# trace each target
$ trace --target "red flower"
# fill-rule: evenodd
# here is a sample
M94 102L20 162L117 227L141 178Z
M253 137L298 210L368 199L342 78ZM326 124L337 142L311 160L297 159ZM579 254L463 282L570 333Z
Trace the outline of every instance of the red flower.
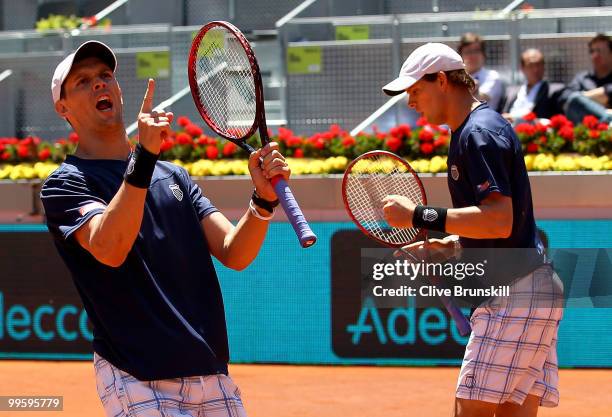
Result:
M91 16L89 17L83 17L82 19L82 23L87 26L96 26L97 24L97 20L95 16Z
M286 140L286 143L287 147L294 148L298 147L302 144L302 140L300 137L294 136L292 136Z
M187 124L189 125L185 126L185 131L190 135L193 137L199 137L203 133L201 128L198 126L194 124Z
M186 133L184 132L180 132L182 133L178 133L176 137L176 142L180 145L188 145L193 143L192 137Z
M317 133L312 136L308 138L308 142L312 144L316 149L321 150L325 148L325 141L320 133Z
M75 133L73 132L69 134L68 140L72 143L78 143L79 139L78 135Z
M344 133L340 127L340 126L336 124L332 124L330 127L329 132L330 133L334 136L340 136L344 134Z
M424 155L428 155L432 153L434 151L434 147L432 143L428 142L427 142L420 144L420 150Z
M204 146L208 144L208 138L204 136L202 136L197 139L196 140L196 144L200 146Z
M525 119L523 120L530 121L534 121L536 118L536 114L533 112L531 112L521 118Z
M594 139L596 139L600 137L600 132L599 130L591 129L589 131L589 136Z
M399 126L402 129L405 136L409 137L411 134L412 133L411 130L410 126L407 124L403 124Z
M227 157L232 156L235 152L237 148L237 144L236 146L233 142L228 141L224 144L223 148L223 152L222 150L223 155Z
M421 117L416 121L416 125L420 127L426 126L428 123L427 119L425 117Z
M401 139L393 135L386 138L385 144L392 152L396 152L400 149L402 145L402 141Z
M433 141L434 137L434 135L431 131L424 129L422 129L419 133L418 137L420 138L418 139L424 142L428 142Z
M448 142L448 136L444 135L440 135L433 143L435 148L438 148L447 144Z
M299 148L294 151L294 155L292 155L296 158L303 158L304 156L303 150L300 148Z
M8 151L4 151L0 156L1 161L2 160L6 160L10 159L11 155Z
M568 124L569 120L563 115L559 114L552 117L551 116L550 122L551 126L555 129L559 129Z
M51 155L51 151L47 148L44 148L38 152L38 159L42 161L44 161L48 159Z
M17 149L17 153L20 158L27 158L30 156L29 147L26 145L18 145Z
M519 134L524 134L528 136L533 136L536 132L536 128L532 125L525 123L521 123L523 124L519 124L515 127L515 131Z
M574 133L573 128L568 125L562 127L559 131L559 136L560 136L564 139L569 141L573 141L574 139Z
M393 128L389 131L389 132L391 136L398 138L399 138L403 137L404 133L404 131L402 127L398 126Z
M283 127L279 127L278 132L278 138L279 142L287 142L291 140L293 136L293 132L289 129Z
M540 136L539 140L540 144L546 144L547 141L547 137L543 135L541 136Z
M33 143L33 139L32 137L28 137L22 140L21 141L21 145L27 146L32 144Z
M342 140L342 144L344 148L348 148L354 146L356 142L355 138L354 138L351 136L345 136Z
M596 128L599 123L598 119L594 116L590 115L588 115L584 117L582 122L587 128L592 129Z
M212 160L218 158L219 152L217 147L213 145L208 145L206 148L206 154L207 158Z
M597 129L601 131L607 131L609 129L609 125L606 123L600 123L597 125Z
M539 149L538 145L535 143L532 142L527 145L527 152L530 153L537 153Z
M537 133L546 133L548 127L540 123L537 123L535 126Z
M160 146L160 150L161 152L165 152L169 150L174 146L174 142L171 140L163 140Z
M384 140L386 138L386 134L380 132L376 134L376 137L381 140Z
M178 126L185 127L190 124L191 124L191 121L186 116L182 116L177 119Z

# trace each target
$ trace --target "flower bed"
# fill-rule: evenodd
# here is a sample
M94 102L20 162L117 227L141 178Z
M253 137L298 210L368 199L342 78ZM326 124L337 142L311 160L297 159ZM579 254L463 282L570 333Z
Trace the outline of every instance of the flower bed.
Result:
M529 154L524 157L528 171L601 171L612 170L612 158L606 155L601 157L587 155L563 154L558 155L548 154ZM203 159L195 162L186 162L179 160L173 160L172 162L182 166L193 176L248 175L247 159L219 160L213 160ZM297 158L289 157L287 160L292 170L293 175L309 175L336 174L343 173L350 160L342 156L316 159L310 158ZM0 180L37 179L44 179L60 165L54 162L37 162L35 163L22 163L14 165L0 165ZM430 159L418 159L409 161L416 171L422 173L445 173L447 169L446 156L435 156Z
M425 119L421 118L414 129L407 125L400 125L385 133L375 129L373 134L361 133L353 137L336 125L331 126L327 132L317 133L309 137L300 136L288 129L283 128L271 139L279 143L282 153L288 157L293 173L297 175L337 173L343 172L349 160L365 152L376 149L388 150L407 158L418 172L446 172L446 156L451 135L445 128L429 124ZM575 126L562 115L555 116L545 125L529 114L525 123L518 124L515 129L523 147L527 169L539 171L612 170L612 129L591 116L586 116L582 124ZM184 166L193 176L247 174L247 153L233 143L203 134L202 128L185 117L179 117L177 121L178 127L162 144L161 160L169 160ZM34 136L23 139L9 138L0 138L0 174L0 179L22 179L45 178L78 145L78 136L73 133L67 138L62 138L54 142L43 141ZM255 136L248 140L255 148L259 143L259 138Z

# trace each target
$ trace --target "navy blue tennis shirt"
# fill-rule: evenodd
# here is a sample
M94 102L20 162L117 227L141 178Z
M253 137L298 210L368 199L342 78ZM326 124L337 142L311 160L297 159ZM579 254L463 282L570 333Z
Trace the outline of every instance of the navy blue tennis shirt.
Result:
M141 380L151 380L221 373L227 374L229 355L223 302L219 284L200 220L217 210L192 181L184 169L166 162L157 162L146 198L140 231L124 263L116 268L103 265L77 243L73 233L96 214L102 213L122 184L128 161L116 160L89 160L68 155L65 162L43 183L41 194L49 228L61 256L70 270L94 329L93 349L114 365Z
M458 208L479 205L491 192L498 192L505 196L511 197L513 209L513 221L511 234L508 238L490 239L473 239L460 237L461 245L465 248L536 248L535 253L544 251L537 231L534 217L531 190L520 142L511 125L498 113L486 104L482 104L471 112L461 126L452 133L447 162L448 170L448 185L451 196L453 207Z

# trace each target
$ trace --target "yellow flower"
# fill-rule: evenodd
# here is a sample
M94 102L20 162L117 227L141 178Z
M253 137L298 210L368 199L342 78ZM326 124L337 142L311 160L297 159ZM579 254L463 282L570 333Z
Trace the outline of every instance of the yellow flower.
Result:
M529 154L524 156L526 169L542 171L549 170L563 171L586 170L612 170L612 160L611 155L599 156L578 156L570 154L564 154L556 156L549 154ZM177 160L171 162L183 167L193 176L226 175L248 175L248 160L214 160L202 159L192 163L188 163ZM286 158L293 175L343 173L349 162L346 157L340 156L323 159ZM44 162L0 165L0 180L5 179L17 180L22 179L45 179L57 168L58 164L48 161ZM443 156L435 156L430 159L417 159L409 163L418 173L436 173L445 172L447 168L447 158ZM366 173L381 169L369 161L363 160L354 168Z
M554 162L554 158L552 155L548 154L538 154L535 158L533 162L533 166L534 170L540 171L544 171L551 170L553 166Z
M33 168L36 173L36 178L43 179L43 180L47 178L51 173L57 169L59 165L55 163L51 162L38 162L36 163L35 163Z
M446 157L436 156L434 156L431 160L429 166L430 172L435 173L445 172L447 169Z
M524 156L524 157L526 168L526 169L530 171L533 170L533 164L535 157L533 154L528 154Z
M210 175L212 165L212 161L203 159L195 162L191 164L190 169L187 171L193 176L205 176Z
M554 169L561 171L573 171L578 169L578 165L573 157L566 155L559 155L556 160L554 164Z
M10 165L6 165L1 168L0 169L0 180L6 179L10 177L9 176L12 170L12 166Z

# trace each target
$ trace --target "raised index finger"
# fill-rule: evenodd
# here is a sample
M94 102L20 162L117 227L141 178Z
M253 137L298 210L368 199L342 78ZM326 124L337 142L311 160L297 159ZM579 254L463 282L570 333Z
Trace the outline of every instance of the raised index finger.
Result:
M155 87L155 82L153 78L149 78L147 87L140 111L140 113L151 113L153 106L153 99Z

